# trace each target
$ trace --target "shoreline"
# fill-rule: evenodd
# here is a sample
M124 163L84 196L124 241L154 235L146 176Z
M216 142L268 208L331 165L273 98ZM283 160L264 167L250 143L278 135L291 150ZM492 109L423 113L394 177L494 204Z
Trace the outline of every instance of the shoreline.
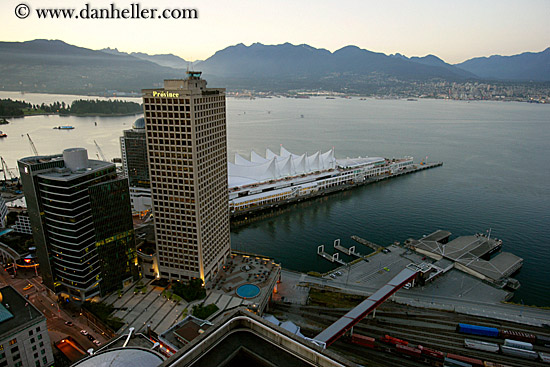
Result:
M28 114L21 116L0 116L0 118L8 119L15 119L36 116L48 116L71 117L115 117L132 116L136 115L143 114L142 110L141 112L130 113L116 114L71 114L49 113L44 113Z
M412 98L419 100L437 100L454 101L475 102L512 102L547 105L548 103L538 101L511 99L461 99L447 98L425 97L416 96L404 97L381 95L371 96L373 95L368 95L352 94L339 96L309 94L305 93L303 95L309 97L313 97L324 98L328 96L336 98L345 98L346 96L356 98L361 98L383 100L400 100L407 101ZM95 98L118 99L138 98L141 99L141 96L108 96L97 94L74 94L63 92L58 92L54 93L33 91L34 92L24 92L21 96L27 94L40 94L53 95L68 96L72 97L77 96ZM227 98L242 99L257 99L255 98L262 99L274 97L295 98L289 91L282 93L275 93L268 97L261 95L254 95L243 97L239 97L227 94ZM9 90L0 90L2 92L21 93L21 91ZM106 115L110 117L114 115Z

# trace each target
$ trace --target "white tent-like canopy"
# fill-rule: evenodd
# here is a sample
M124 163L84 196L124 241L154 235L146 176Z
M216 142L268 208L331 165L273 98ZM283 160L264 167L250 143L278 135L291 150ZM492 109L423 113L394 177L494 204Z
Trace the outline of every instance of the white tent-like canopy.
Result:
M279 156L269 149L266 150L265 158L252 151L250 161L237 154L235 156L235 163L228 162L228 172L229 188L281 179L333 169L336 167L336 160L334 156L334 148L324 153L318 152L311 155L304 154L300 155L293 154L281 146Z

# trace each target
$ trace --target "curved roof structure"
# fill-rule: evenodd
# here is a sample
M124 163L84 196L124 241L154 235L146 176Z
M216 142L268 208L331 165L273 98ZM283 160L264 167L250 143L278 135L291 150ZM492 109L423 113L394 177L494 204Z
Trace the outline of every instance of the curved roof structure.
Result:
M77 367L149 367L158 366L163 363L163 358L158 354L152 350L136 347L127 347L125 348L120 348L110 349L104 352L100 352L77 362L72 366Z
M145 129L145 121L143 117L136 119L132 127L135 129Z
M333 169L336 167L336 160L334 156L334 148L324 153L318 152L311 155L304 154L300 155L296 155L281 147L279 156L269 149L266 150L265 158L252 151L250 161L237 154L235 156L235 163L228 162L228 172L229 188L281 179Z

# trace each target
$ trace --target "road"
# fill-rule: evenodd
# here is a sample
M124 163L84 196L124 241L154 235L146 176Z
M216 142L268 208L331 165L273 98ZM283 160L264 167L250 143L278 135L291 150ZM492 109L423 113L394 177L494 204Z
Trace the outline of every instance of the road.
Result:
M103 344L108 340L100 333L94 331L87 324L87 320L82 316L73 317L61 307L60 309L53 295L43 284L40 276L36 276L34 272L29 270L18 271L17 276L13 279L8 272L0 269L0 282L4 285L10 285L27 298L47 319L47 323L50 339L52 345L68 335L72 337L82 346L87 349L93 348L94 350L98 348L86 337L81 334L80 330L85 329ZM65 321L72 321L74 325L72 326L65 325ZM29 289L23 290L29 284L34 285Z

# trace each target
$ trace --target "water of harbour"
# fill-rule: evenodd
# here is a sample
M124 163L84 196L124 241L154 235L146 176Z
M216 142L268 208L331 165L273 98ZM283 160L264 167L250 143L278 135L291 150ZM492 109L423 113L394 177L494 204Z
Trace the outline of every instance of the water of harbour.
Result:
M428 100L326 99L321 97L308 99L275 98L250 100L229 98L227 104L228 128L228 149L231 160L235 152L247 157L251 148L262 155L267 147L278 153L280 143L294 153L325 151L334 146L337 158L364 156L398 157L411 154L417 162L428 156L428 161L444 161L444 166L294 205L281 212L232 229L232 246L236 249L272 256L285 267L301 271L329 271L334 265L316 255L317 246L324 243L328 252L334 239L341 238L343 246L357 245L358 251L369 252L349 238L353 234L383 245L413 237L418 238L439 229L448 229L455 235L467 235L492 229L491 235L504 240L503 250L511 252L525 259L523 268L517 277L522 284L513 301L550 306L550 168L550 106L541 104ZM119 138L123 129L128 129L137 116L111 117L79 117L35 116L12 120L12 124L0 126L9 136L0 141L0 154L13 169L18 158L32 154L26 134L30 134L40 154L60 153L64 148L78 146L88 148L90 158L97 158L95 139L108 158L120 157ZM78 97L0 92L0 98L24 99L36 103L59 101L69 102ZM73 125L76 129L67 131L53 130L57 125Z

